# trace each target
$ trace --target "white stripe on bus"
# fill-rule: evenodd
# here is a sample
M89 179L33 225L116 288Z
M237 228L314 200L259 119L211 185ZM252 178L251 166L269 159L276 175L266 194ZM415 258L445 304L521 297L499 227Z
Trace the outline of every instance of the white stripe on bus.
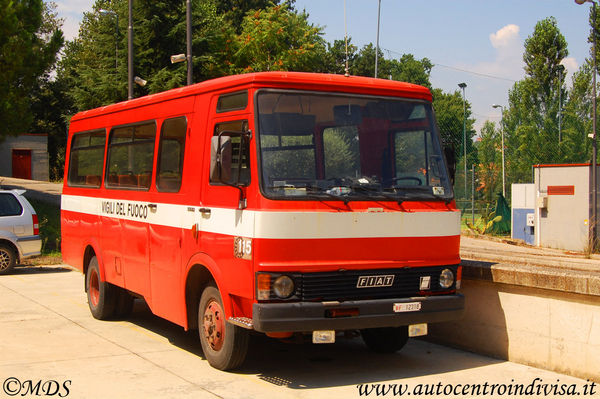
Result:
M210 207L211 214L201 215L198 206L156 203L156 210L151 209L149 202L123 200L67 195L62 195L61 208L67 211L147 223L155 225L186 229L190 229L198 222L200 231L235 236L269 239L314 239L337 238L380 238L403 237L433 237L456 236L460 234L460 211L390 212L319 212L239 210L231 208Z

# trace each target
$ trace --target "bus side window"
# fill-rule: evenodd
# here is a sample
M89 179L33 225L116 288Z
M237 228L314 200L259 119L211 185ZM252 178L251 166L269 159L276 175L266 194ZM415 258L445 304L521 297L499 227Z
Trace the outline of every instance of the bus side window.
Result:
M231 136L231 170L229 184L238 184L244 186L249 185L250 181L249 141L244 140L245 148L241 147L242 138L239 136ZM222 132L226 131L243 132L248 132L248 120L240 120L238 121L224 122L215 125L214 132L214 136L218 136ZM221 184L215 172L215 176L210 176L210 184ZM240 175L238 181L238 170Z
M159 192L177 192L180 190L182 179L185 144L186 138L187 120L184 116L165 120L162 125L160 138L156 180L156 187Z
M115 128L111 132L108 146L106 187L111 188L122 188L142 190L148 190L150 187L153 164L153 160L156 131L156 125L154 121L138 124Z
M101 184L102 173L102 169L104 161L104 151L106 138L106 134L104 130L75 134L72 139L69 161L69 168L67 181L69 186L80 186L92 188L99 188Z

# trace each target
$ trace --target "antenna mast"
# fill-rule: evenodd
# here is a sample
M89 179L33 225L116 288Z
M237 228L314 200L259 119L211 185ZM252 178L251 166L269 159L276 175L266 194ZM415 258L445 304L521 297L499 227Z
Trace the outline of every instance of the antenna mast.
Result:
M344 15L345 35L345 77L349 77L348 56L348 48L347 31L347 27L346 6L346 0L344 0Z

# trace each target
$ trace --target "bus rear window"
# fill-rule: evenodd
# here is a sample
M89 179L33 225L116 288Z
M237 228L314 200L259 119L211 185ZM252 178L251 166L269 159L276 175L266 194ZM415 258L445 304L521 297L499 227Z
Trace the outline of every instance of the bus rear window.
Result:
M150 189L152 172L156 130L156 123L153 121L136 125L114 128L111 133L108 149L106 187L111 188L122 188L144 190Z
M106 135L104 130L95 131L75 134L72 139L71 150L69 161L68 180L68 186L80 186L94 188L99 188L101 184L102 169L103 165Z

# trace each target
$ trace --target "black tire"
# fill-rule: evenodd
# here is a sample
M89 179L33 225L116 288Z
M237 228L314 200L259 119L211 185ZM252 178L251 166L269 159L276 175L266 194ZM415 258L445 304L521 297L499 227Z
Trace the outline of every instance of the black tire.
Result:
M101 320L109 319L114 316L116 304L116 296L114 286L102 280L101 279L97 258L94 256L90 261L86 275L86 288L89 308L94 318Z
M115 309L114 316L118 318L124 318L128 317L131 313L133 309L134 303L134 297L125 289L116 286L112 286L112 288L116 294L116 304Z
M17 256L13 248L6 244L0 244L0 275L7 274L11 272L15 268Z
M398 351L404 347L408 340L408 326L404 326L400 327L376 328L361 330L362 338L368 348L374 352L379 353L393 353Z
M204 355L211 366L220 370L228 370L240 367L246 357L248 346L248 334L246 330L227 322L223 310L223 306L220 294L217 288L212 285L208 285L204 290L200 299L198 311L198 323L199 335Z

